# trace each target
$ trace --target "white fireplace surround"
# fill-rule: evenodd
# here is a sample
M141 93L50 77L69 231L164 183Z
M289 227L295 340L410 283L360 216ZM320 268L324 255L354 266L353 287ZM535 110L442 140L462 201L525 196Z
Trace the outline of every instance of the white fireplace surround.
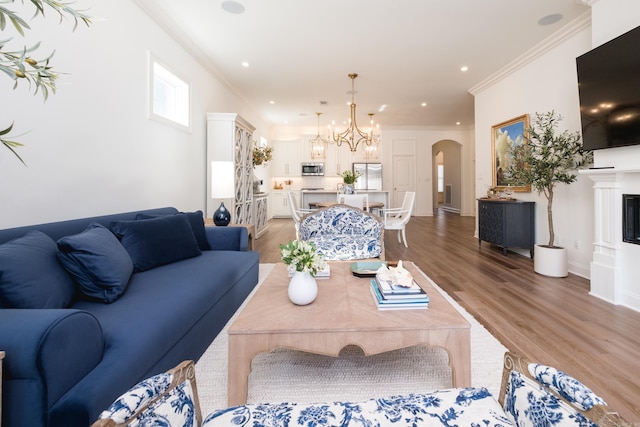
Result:
M590 275L591 281L590 294L612 303L626 306L640 312L640 282L637 275L640 270L640 245L625 243L622 239L623 222L622 213L622 194L640 194L640 169L624 169L617 167L609 169L597 169L581 170L580 174L587 175L594 183L594 218L595 222L594 239L594 248Z

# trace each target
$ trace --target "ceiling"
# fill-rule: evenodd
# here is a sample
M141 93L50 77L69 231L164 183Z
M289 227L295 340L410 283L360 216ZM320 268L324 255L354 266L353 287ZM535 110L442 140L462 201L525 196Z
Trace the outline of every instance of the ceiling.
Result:
M374 119L383 126L474 126L473 98L469 90L590 9L583 0L238 0L245 12L237 15L222 9L223 0L137 0L138 4L198 58L217 77L225 82L272 126L317 126L316 112L323 112L319 122L324 129L333 120L339 125L348 119L351 83L348 73L358 73L354 82L358 125L364 128L368 113L375 113ZM545 26L538 23L543 18L552 21L557 13L562 18ZM460 71L463 66L470 68L465 72Z

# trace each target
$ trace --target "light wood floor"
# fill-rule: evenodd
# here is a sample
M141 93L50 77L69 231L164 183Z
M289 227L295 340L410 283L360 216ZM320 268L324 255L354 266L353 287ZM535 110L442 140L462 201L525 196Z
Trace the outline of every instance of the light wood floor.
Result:
M534 273L531 259L511 253L505 257L501 249L483 242L481 249L474 237L475 218L440 212L433 217L413 217L407 227L409 249L397 243L395 231L388 231L385 236L386 260L411 260L454 298L509 349L540 363L554 366L583 381L629 421L640 424L640 314L630 309L610 304L589 295L589 281L573 274L566 278L548 278ZM255 242L262 263L280 262L279 244L295 238L293 222L289 219L274 219L269 222L269 230Z

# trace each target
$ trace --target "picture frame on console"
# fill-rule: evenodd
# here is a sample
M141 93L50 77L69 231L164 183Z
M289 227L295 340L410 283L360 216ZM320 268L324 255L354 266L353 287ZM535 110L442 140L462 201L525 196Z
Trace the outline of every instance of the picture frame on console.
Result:
M510 183L505 173L513 160L512 151L513 147L526 143L524 136L525 132L530 126L529 115L525 114L492 126L491 132L492 136L492 144L491 148L492 158L492 188L498 191L504 191L507 187L516 192L531 192L531 185L527 183ZM520 165L523 169L527 165Z

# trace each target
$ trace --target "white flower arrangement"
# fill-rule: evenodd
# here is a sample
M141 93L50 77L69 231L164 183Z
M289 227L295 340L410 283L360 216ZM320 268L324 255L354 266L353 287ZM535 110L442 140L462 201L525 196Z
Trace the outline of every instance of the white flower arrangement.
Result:
M282 260L288 267L289 271L308 272L315 278L317 272L326 268L326 262L323 256L317 252L314 242L293 240L285 244L280 244L281 256Z

